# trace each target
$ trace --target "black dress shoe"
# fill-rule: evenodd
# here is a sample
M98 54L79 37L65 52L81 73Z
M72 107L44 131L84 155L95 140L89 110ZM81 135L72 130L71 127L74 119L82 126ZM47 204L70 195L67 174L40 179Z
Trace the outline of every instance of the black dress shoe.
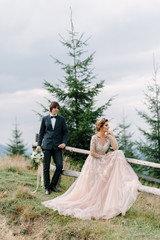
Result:
M62 192L60 190L55 187L51 187L51 189L50 187L51 191L58 192Z
M48 189L46 189L45 192L46 195L49 195L50 194L50 190Z

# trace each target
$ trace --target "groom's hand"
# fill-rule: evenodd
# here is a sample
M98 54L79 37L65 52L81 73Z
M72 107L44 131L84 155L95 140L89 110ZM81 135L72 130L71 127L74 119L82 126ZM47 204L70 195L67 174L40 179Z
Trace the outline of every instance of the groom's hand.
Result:
M41 151L41 147L39 146L37 146L36 150L39 151Z
M58 147L63 149L64 147L65 149L65 144L63 143L58 146Z

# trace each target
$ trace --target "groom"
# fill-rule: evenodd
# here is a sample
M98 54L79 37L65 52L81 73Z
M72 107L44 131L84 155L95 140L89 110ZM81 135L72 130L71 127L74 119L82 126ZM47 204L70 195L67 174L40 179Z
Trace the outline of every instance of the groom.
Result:
M59 107L60 109L59 103L55 102L51 102L50 107L50 114L42 118L42 120L39 133L38 141L37 150L41 150L41 145L42 143L42 148L44 152L43 171L44 179L45 193L48 195L52 191L57 192L61 192L56 187L58 181L63 168L63 165L62 150L66 145L68 137L68 130L64 117L58 115ZM52 179L50 183L50 172L49 174L50 168L51 156L52 156L56 166L56 169Z

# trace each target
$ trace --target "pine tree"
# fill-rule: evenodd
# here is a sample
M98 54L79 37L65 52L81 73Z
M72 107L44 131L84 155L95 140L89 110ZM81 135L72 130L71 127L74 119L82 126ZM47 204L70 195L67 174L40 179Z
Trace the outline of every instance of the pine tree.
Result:
M147 111L138 111L139 116L144 119L148 126L148 130L140 128L139 129L143 136L145 140L142 140L138 142L138 149L143 156L144 156L145 160L154 162L159 163L160 163L160 85L159 85L157 80L158 74L158 67L154 65L154 70L152 82L147 85L147 92L145 92L145 101L144 103L147 107ZM147 170L150 175L155 177L159 177L160 175L160 169L154 168L146 168L149 170Z
M122 121L123 122L118 125L118 129L116 135L117 140L119 148L119 149L123 151L125 156L128 158L136 158L135 150L134 147L134 143L132 139L133 135L133 133L129 132L129 127L130 129L131 124L127 124L126 121L126 117L123 115Z
M18 128L17 125L17 123L15 123L15 128L12 132L12 135L13 139L8 141L10 141L10 144L7 144L7 151L9 155L14 155L18 154L20 155L24 155L27 149L23 143L23 140L21 139L22 133Z
M138 154L138 152L136 148L136 144L134 140L133 142L133 133L129 131L130 126L131 128L131 123L127 124L126 121L126 116L123 115L122 120L122 121L118 126L116 130L116 138L118 143L119 149L123 151L126 158L130 158L139 159ZM137 172L139 173L143 173L144 168L141 165L131 164L132 168Z
M86 57L85 56L86 53L85 48L88 44L88 39L83 41L84 34L80 35L74 31L73 21L71 16L71 29L68 33L68 40L65 40L61 35L61 42L63 46L67 48L69 57L71 58L71 63L64 63L59 60L54 58L56 64L60 65L62 70L65 72L64 80L60 80L61 86L57 85L44 81L44 86L53 97L53 99L57 100L61 105L60 112L66 119L69 130L69 138L68 145L74 147L85 149L89 149L89 145L91 137L95 130L94 128L96 120L103 115L104 110L110 105L113 98L109 99L108 101L104 100L104 104L101 106L96 108L94 98L97 96L104 86L104 81L101 81L98 83L93 84L93 80L97 77L93 73L92 63L93 59L94 53L93 53ZM46 111L46 108L43 109Z

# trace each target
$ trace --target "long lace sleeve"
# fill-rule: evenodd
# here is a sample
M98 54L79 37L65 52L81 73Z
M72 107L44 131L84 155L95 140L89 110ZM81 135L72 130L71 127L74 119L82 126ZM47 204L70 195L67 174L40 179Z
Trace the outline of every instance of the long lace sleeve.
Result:
M110 136L111 142L112 143L110 143L114 151L117 150L118 150L118 144L116 138L112 136Z
M96 151L96 137L94 136L92 136L90 144L90 155L96 158L101 158L103 156L105 155L98 154Z

